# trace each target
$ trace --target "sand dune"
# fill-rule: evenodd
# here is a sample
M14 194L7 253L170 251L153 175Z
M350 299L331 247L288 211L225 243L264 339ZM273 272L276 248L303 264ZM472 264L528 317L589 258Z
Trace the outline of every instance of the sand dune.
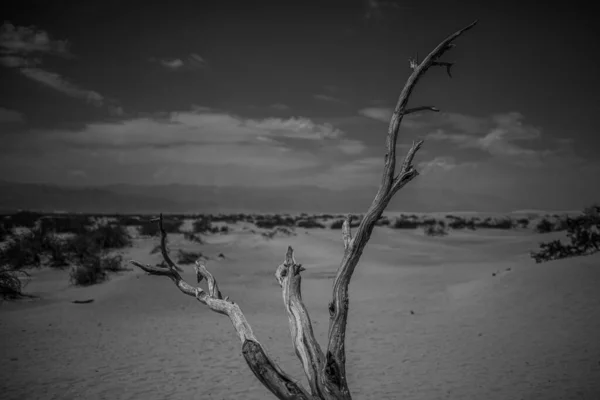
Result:
M527 253L536 247L542 236L524 232L460 231L445 237L426 237L418 232L376 228L350 286L350 313L347 341L348 379L355 399L600 399L600 259L597 255L535 265ZM1 389L4 399L265 399L272 398L246 367L234 329L227 318L212 312L192 298L182 295L167 278L149 276L139 270L123 273L102 284L86 288L68 287L67 272L36 270L27 291L42 296L39 300L2 303L0 307ZM289 244L295 248L297 260L305 265L303 294L321 344L325 343L328 321L327 306L331 293L331 279L342 256L342 246L338 231L297 229L297 236L268 238L246 232L208 237L206 244L194 244L172 234L170 249L200 250L211 259L207 264L218 279L223 292L241 305L258 338L287 372L305 381L292 347L280 292L273 275ZM150 263L160 262L160 256L148 254L157 241L139 238L123 256ZM193 282L192 266L184 266L186 276ZM72 300L95 299L89 304L72 304ZM223 252L225 259L216 259Z

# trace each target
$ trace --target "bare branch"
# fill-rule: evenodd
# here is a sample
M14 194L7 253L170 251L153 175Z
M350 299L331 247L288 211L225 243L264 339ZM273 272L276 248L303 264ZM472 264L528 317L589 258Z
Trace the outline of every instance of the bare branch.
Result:
M419 106L421 107L417 107L404 110L405 111L401 114L403 115L407 115L418 112L423 111L430 111L437 112L441 111L437 108L432 106Z
M163 275L169 277L183 293L193 297L217 313L228 316L235 328L242 343L242 353L249 367L260 381L279 399L294 399L311 400L313 396L309 394L288 375L267 355L266 351L256 338L251 328L239 306L227 298L223 299L217 283L214 277L201 262L197 260L195 268L198 282L205 278L208 285L208 293L199 287L195 287L187 283L181 276L177 270L170 265L166 268L147 265L131 260L131 263L145 271L155 275Z
M167 250L166 245L167 234L164 229L163 220L163 216L161 212L158 219L159 229L161 234L161 238L160 247L163 258L170 267L177 270L182 273L183 269L175 264L170 257ZM151 220L156 222L156 219Z
M310 317L301 297L301 279L300 272L305 270L302 266L295 261L291 245L287 251L284 263L278 266L275 275L277 280L282 288L283 300L288 315L290 331L296 354L300 360L309 383L312 395L321 398L323 396L319 380L320 373L323 367L324 357L322 350L315 338Z
M423 141L414 142L403 162L400 173L395 177L396 163L396 150L397 138L401 122L404 116L414 112L426 110L438 112L437 108L429 106L406 109L411 94L421 76L432 66L445 66L450 74L451 63L437 61L446 51L454 47L452 42L463 33L475 26L475 22L449 36L444 40L420 62L414 59L410 59L410 65L413 70L402 90L390 121L386 143L386 149L385 164L380 187L370 207L360 224L352 241L352 245L347 247L335 278L333 286L333 298L329 305L330 319L326 357L326 366L324 371L325 387L330 390L338 390L342 398L350 398L349 390L346 382L345 363L345 339L348 311L348 287L354 270L371 235L376 222L380 217L395 193L419 174L412 164L415 155L422 145Z
M345 219L342 226L342 234L344 246L345 250L347 251L350 246L352 241L351 230L351 223L352 215L348 214Z

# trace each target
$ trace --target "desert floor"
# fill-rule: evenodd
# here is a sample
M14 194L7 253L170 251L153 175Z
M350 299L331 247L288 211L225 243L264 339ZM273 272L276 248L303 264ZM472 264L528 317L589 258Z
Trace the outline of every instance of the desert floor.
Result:
M506 399L600 399L600 255L535 264L527 252L538 248L538 242L563 236L558 233L541 235L525 231L454 231L445 237L425 237L421 230L395 230L377 227L351 282L347 353L348 378L355 399ZM39 295L40 299L0 303L0 391L2 399L268 399L274 397L257 381L241 356L241 344L228 318L215 313L191 297L183 295L170 280L135 270L114 275L106 283L84 288L68 286L68 271L36 270L26 292ZM205 237L207 244L194 244L172 234L170 248L198 249L212 259L206 264L217 278L222 292L240 305L259 340L287 372L306 382L293 349L280 291L273 274L290 244L294 247L297 261L304 265L302 291L321 345L325 344L332 279L342 255L340 232L327 229L297 229L297 236L268 238L247 232ZM160 256L149 254L157 239L137 239L123 257L155 264ZM184 266L189 283L195 282L192 266ZM92 304L72 304L72 300L92 299ZM225 259L216 259L223 252Z

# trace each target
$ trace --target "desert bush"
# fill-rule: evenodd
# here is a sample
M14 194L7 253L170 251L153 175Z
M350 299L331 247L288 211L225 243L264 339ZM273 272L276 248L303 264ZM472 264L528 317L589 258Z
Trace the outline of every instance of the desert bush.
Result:
M14 299L23 296L22 290L28 282L29 275L26 271L10 269L8 266L0 266L0 295L5 299Z
M305 219L297 221L296 226L303 228L309 228L307 229L314 228L324 228L326 227L322 224L313 219Z
M49 266L55 268L60 268L65 267L69 265L68 256L68 249L66 244L62 241L55 237L51 237L47 243L47 250L49 254Z
M524 229L528 227L531 221L527 218L519 218L521 219L517 219L516 222L517 223L519 227Z
M94 256L86 257L82 262L82 263L72 267L70 274L70 282L75 285L82 286L87 286L102 282L107 279L107 273L103 268L101 258L95 255Z
M495 218L487 217L482 221L476 222L475 225L477 228L498 229L506 229L506 230L514 228L514 222L511 218L507 217L499 218Z
M60 233L74 233L76 234L84 232L94 224L90 217L82 215L72 215L70 216L49 216L40 218L40 228L49 231Z
M41 265L41 260L40 256L43 252L44 246L39 237L32 232L26 234L16 235L11 238L6 245L0 252L0 265L9 265L12 270L19 270L26 267L37 267Z
M142 222L138 227L138 231L140 235L145 236L157 236L160 234L160 230L158 224L147 220ZM163 220L163 227L166 233L180 233L180 229L184 222L180 220Z
M123 265L123 259L121 255L116 255L110 256L106 255L106 256L101 257L101 266L104 271L113 272L118 272L128 270Z
M445 224L426 224L423 229L425 235L430 236L444 236L448 234Z
M179 249L178 254L177 263L180 264L184 265L193 264L201 257L204 255L200 252L190 252Z
M131 245L131 239L127 231L124 226L107 224L98 226L96 229L88 233L92 238L98 245L100 249L104 250L109 249L120 249Z
M574 256L587 255L600 251L600 217L595 209L586 208L582 215L572 218L566 217L567 233L567 238L570 242L565 244L559 240L555 240L545 243L540 243L540 250L536 252L531 252L531 256L537 263Z
M0 221L0 242L7 240L14 233L11 225L9 224L5 224L4 221Z
M546 218L543 218L537 223L534 229L535 232L540 233L548 233L553 231L554 225L553 223Z
M330 229L341 229L343 225L344 220L335 220L337 221L333 221L330 225Z
M202 244L203 242L201 238L197 235L193 233L188 232L184 232L184 239L197 243Z
M138 227L144 225L144 221L139 217L135 216L118 216L117 218L118 224L122 225L123 226L136 226Z
M476 228L475 220L471 219L468 219L460 217L451 216L448 218L452 220L448 223L449 228L457 230L460 229L465 229L475 230Z
M20 211L10 216L10 222L12 226L29 228L33 228L42 215L38 213L34 212L26 211Z
M390 223L389 219L387 217L383 216L379 218L376 223L376 226L388 226Z
M212 221L208 218L200 218L202 219L195 220L193 223L193 232L196 233L205 233L203 234L212 233L217 233L219 232L219 228L215 226L212 225Z
M396 218L392 226L391 224L391 227L395 229L416 229L419 225L418 221L401 217L398 218Z

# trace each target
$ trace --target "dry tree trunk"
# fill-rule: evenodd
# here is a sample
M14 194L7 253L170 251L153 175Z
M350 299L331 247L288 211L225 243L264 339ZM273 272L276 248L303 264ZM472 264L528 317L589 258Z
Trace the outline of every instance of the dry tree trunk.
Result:
M412 164L414 156L423 144L422 140L413 143L401 166L400 170L396 175L396 145L399 128L404 115L427 110L437 112L437 108L430 106L407 108L409 98L417 82L431 66L445 67L449 75L453 63L438 60L445 52L455 46L452 42L462 34L476 25L476 21L446 38L421 62L410 58L411 73L400 95L390 122L386 143L387 149L383 174L379 190L353 237L350 229L351 215L347 216L342 227L344 255L334 281L332 299L329 306L330 319L327 348L323 351L315 338L310 318L301 296L301 272L305 269L295 261L292 248L288 248L284 262L277 267L275 276L282 289L284 303L288 315L291 334L296 353L301 362L309 383L308 390L298 384L271 359L254 335L250 326L238 305L222 295L213 276L200 261L196 261L195 269L198 284L205 278L209 291L189 285L179 274L181 270L170 258L165 247L166 233L163 228L162 214L158 221L161 232L161 248L167 267L144 265L135 261L130 262L151 274L169 276L183 293L194 297L214 311L230 318L242 343L242 353L249 367L264 386L279 399L316 400L350 400L351 396L346 377L345 338L348 313L348 287L353 273L377 221L396 192L419 174Z

